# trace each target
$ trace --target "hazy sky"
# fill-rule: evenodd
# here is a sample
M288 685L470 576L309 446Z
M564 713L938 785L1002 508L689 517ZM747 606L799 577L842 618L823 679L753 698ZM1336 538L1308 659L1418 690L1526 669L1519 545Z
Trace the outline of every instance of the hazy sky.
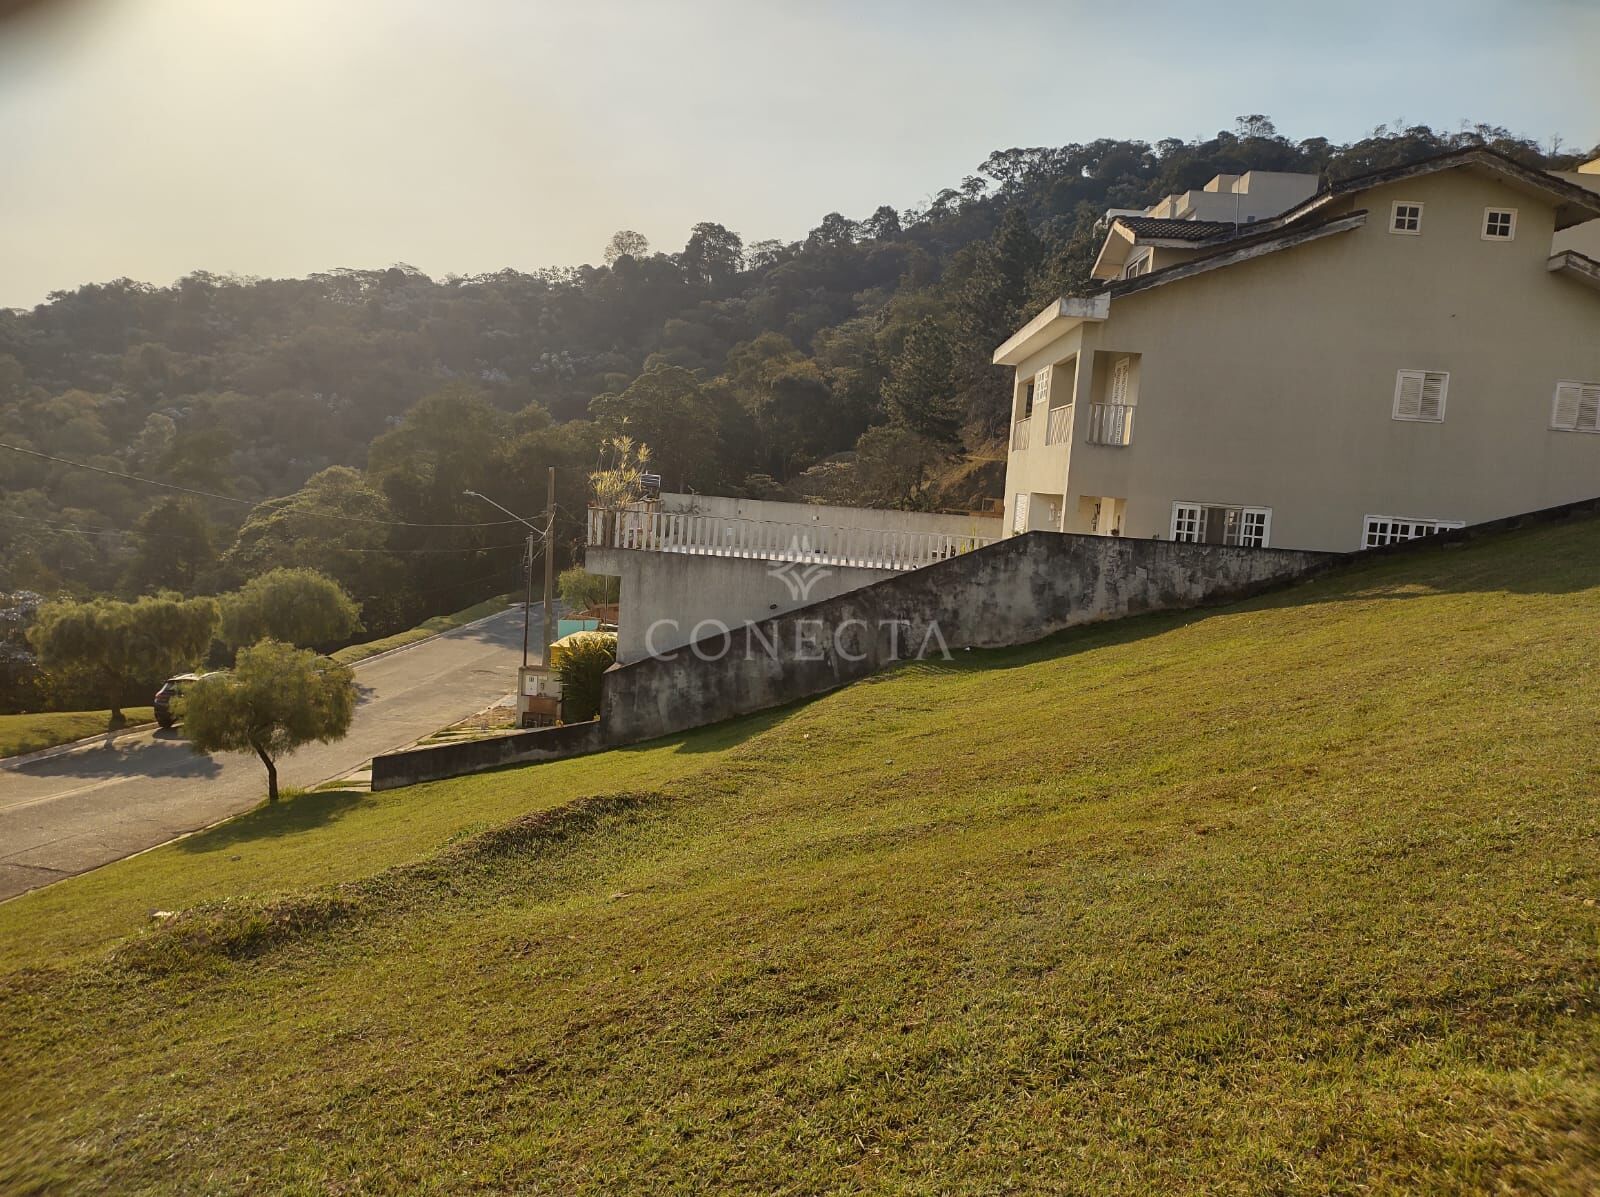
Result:
M275 276L406 261L434 275L594 261L614 229L637 228L660 250L680 248L693 221L718 220L751 239L800 237L831 209L859 218L882 202L904 209L966 175L993 149L1120 137L1208 136L1248 111L1269 113L1285 135L1350 139L1396 119L1450 128L1469 118L1587 147L1600 141L1600 0L1144 3L752 0L54 0L0 22L0 305L32 305L51 290L125 275L164 284L193 269Z

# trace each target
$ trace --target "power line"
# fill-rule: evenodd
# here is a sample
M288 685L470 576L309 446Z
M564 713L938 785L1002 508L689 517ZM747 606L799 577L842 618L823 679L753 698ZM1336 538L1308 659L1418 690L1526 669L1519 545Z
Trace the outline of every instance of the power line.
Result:
M477 553L526 548L526 540L506 544L444 548L362 548L333 545L327 546L331 551L350 553L371 553L405 555L450 554ZM0 519L21 521L42 525L54 532L65 532L88 535L153 536L173 540L189 540L172 534L123 529L94 527L54 522L39 518L0 512Z
M0 519L19 521L43 525L53 530L87 534L106 534L124 536L131 534L126 530L111 528L99 528L55 522L39 518L0 512Z
M0 443L0 447L34 457L106 475L139 482L187 494L228 502L251 505L251 501L154 480L123 472L57 457L40 451L6 443Z
M292 501L295 496L282 496L256 501L172 484L125 472L75 461L16 445L0 442L0 449L6 449L44 460L109 476L154 486L194 496L252 507L273 505ZM522 521L511 520L471 523L425 523L375 519L322 510L311 510L304 514L359 523L385 526L427 529L471 529L508 526Z

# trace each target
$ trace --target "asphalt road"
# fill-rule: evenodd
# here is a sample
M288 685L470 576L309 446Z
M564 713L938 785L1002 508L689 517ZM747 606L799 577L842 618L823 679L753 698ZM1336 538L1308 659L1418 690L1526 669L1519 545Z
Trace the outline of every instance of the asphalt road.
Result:
M189 748L180 727L171 731L151 730L0 770L0 899L91 869L250 809L265 797L265 770L252 754L198 755ZM374 755L400 747L486 707L515 691L522 639L522 611L520 605L483 622L354 666L362 694L349 736L333 745L309 745L279 763L280 785L308 787L360 768ZM532 611L536 655L541 603Z

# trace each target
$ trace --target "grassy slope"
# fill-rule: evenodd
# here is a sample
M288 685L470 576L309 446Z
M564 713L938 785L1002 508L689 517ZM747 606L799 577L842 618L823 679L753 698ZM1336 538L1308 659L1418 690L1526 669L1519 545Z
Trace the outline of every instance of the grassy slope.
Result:
M103 733L108 729L110 710L79 712L53 712L0 715L0 758L36 751ZM153 707L125 707L123 712L129 725L151 722L154 718Z
M436 616L415 627L378 640L348 646L333 653L332 658L348 665L386 651L402 647L500 612L510 605L510 595L492 598L452 614Z
M1031 648L906 669L793 711L647 749L362 798L313 795L194 851L172 846L0 907L0 1092L0 1190L70 1184L118 1189L668 1190L1149 1191L1592 1191L1600 1182L1600 757L1600 522L1396 558L1222 611L1128 621ZM115 946L148 912L273 886L302 896L208 907ZM526 809L548 813L500 834L466 834ZM585 792L613 799L547 810Z

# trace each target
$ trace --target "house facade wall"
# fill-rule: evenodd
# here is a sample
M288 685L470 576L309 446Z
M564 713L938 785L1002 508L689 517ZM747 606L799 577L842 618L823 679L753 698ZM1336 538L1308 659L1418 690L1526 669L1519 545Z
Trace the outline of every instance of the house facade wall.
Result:
M1136 418L1131 444L1120 448L1087 444L1081 409L1059 490L1070 513L1081 495L1125 497L1124 536L1169 537L1174 500L1271 508L1271 545L1345 552L1359 547L1365 515L1477 522L1600 495L1600 435L1550 430L1551 403L1557 379L1600 381L1600 293L1546 270L1554 230L1552 208L1528 192L1464 170L1449 170L1375 188L1340 202L1370 212L1363 227L1113 300L1108 320L1079 326L1020 365L1022 375L1072 354L1093 365L1086 393L1103 393L1105 369L1122 353L1137 357ZM1396 421L1392 415L1397 370L1449 372L1443 423ZM1483 212L1489 206L1518 209L1516 237L1508 243L1481 239ZM1390 206L1396 199L1424 204L1421 236L1390 234ZM1024 479L1033 485L1032 466L1012 455L1007 487L1008 514Z

